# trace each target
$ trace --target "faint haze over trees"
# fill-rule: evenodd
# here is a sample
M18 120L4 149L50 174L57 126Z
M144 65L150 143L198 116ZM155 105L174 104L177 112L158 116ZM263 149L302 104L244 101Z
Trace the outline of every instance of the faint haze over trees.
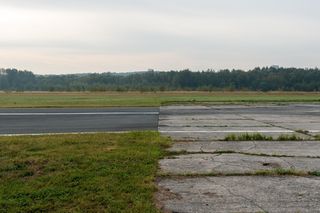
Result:
M116 73L88 74L48 75L36 75L29 71L21 71L14 69L0 69L0 90L9 91L155 91L178 90L199 90L204 91L227 90L271 91L320 91L320 71L318 68L310 69L288 68L267 67L263 68L257 68L248 71L238 70L224 70L218 71L210 70L198 72L192 72L189 70L163 72L151 71L120 74Z

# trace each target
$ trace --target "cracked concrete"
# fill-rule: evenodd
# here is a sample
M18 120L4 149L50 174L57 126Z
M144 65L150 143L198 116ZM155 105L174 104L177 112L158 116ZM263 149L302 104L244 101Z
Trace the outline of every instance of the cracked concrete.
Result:
M197 153L201 152L205 153L222 152L230 151L237 152L242 152L252 154L257 154L285 156L310 157L320 157L320 141L239 141L235 142L227 141L229 142L223 141L203 142L178 142L174 143L172 147L168 150L172 152L180 152Z
M159 191L156 196L158 203L164 212L280 212L320 212L320 177L311 176L257 176L253 175L263 171L286 170L298 172L302 175L312 172L320 172L320 141L315 141L313 136L320 134L320 105L314 104L291 104L282 106L274 105L190 106L175 106L161 107L159 121L159 131L170 136L176 141L169 151L177 153L160 161L160 173L167 176L158 180ZM295 135L305 140L302 141L242 141L232 142L220 141L230 134L240 135L245 133L258 133L269 136L276 137L283 135ZM185 175L194 175L193 179ZM228 176L211 176L215 174Z
M203 177L199 178L171 179L161 179L158 184L160 188L164 188L172 193L180 195L179 199L162 199L161 203L164 211L191 213L195 212L199 213L218 212L272 212L276 213L289 212L306 212L315 213L320 212L320 177L296 177L292 176L274 177L248 176L232 176L230 177Z
M161 107L159 121L159 131L172 137L176 140L215 140L222 139L230 134L240 134L257 132L269 136L277 137L283 134L291 135L294 134L304 139L312 139L312 135L320 134L320 105L286 105L282 106L268 105L238 106L233 106L175 106ZM309 132L309 134L300 133L302 131Z
M160 162L160 169L161 173L173 175L200 174L222 174L226 175L231 174L242 174L253 173L265 170L283 169L288 170L295 170L308 173L306 172L320 171L320 158L315 159L302 157L271 157L257 156L238 154L189 154L183 155L174 156L174 158L162 159Z

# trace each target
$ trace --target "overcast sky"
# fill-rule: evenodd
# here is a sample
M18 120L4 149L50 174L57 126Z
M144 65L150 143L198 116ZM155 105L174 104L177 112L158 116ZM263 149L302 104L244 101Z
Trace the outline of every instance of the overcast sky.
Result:
M117 71L129 71L144 70L151 68L158 70L177 70L187 68L194 70L233 68L249 69L258 66L274 65L304 67L315 67L320 65L320 0L157 0L0 0L0 67L25 69L42 74Z

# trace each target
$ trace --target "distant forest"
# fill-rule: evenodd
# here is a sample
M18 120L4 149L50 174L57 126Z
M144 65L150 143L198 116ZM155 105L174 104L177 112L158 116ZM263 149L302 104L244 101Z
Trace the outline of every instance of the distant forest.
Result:
M117 73L87 74L53 75L36 75L29 71L21 71L14 69L0 69L0 90L7 91L160 91L187 90L210 91L229 90L227 91L237 90L260 91L320 91L320 70L316 68L312 69L284 68L267 67L263 68L256 68L250 71L234 70L227 70L215 71L211 70L198 72L193 72L189 70L161 72L155 71L128 73L121 74Z

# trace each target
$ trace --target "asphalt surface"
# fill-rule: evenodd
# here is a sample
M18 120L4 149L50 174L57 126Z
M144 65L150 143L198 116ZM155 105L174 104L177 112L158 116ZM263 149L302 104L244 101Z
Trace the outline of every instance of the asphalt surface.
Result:
M70 108L66 109L58 109L54 108L48 109L0 109L0 135L21 134L31 134L54 133L66 133L89 132L123 131L146 130L158 130L158 123L159 109L157 108L146 107L140 108L129 108L115 108L75 109Z

